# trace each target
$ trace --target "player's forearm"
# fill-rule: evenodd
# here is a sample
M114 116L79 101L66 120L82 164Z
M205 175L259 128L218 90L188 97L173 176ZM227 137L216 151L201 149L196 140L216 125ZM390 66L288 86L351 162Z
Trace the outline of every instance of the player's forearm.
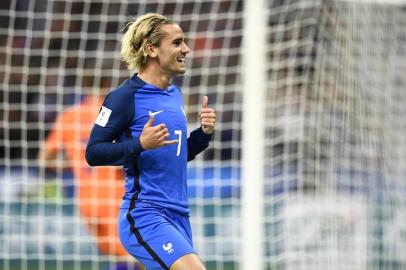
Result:
M211 140L212 134L205 134L202 130L202 128L195 129L197 130L192 131L187 141L188 153L188 161L190 161L194 159L196 155L200 153L209 146L209 141Z
M86 149L86 160L90 166L96 166L111 165L116 166L123 165L130 160L137 158L142 149L141 145L137 137L133 139L129 139L125 141L116 143L110 142L89 142Z

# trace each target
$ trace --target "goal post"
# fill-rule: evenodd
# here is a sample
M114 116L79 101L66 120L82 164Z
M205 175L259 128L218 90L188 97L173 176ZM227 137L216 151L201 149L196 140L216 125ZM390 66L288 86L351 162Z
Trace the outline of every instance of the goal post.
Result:
M267 77L266 66L267 62L266 53L266 39L267 35L266 22L266 1L247 1L244 2L242 61L242 120L242 157L241 226L242 239L241 246L241 269L245 270L252 269L256 269L260 270L264 269L263 259L264 251L264 183L264 161L265 153L264 149L265 135L265 96L267 84Z

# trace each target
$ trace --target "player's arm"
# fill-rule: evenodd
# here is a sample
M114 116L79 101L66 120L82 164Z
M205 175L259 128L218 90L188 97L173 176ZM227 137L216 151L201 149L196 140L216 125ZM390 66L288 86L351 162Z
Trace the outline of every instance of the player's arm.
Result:
M203 131L201 127L191 132L189 137L187 140L188 157L188 161L192 161L195 157L209 146L209 142L211 139L212 135L210 134L205 134Z
M106 98L98 117L92 130L86 150L86 159L90 166L115 165L122 165L131 160L138 157L141 151L178 143L178 140L168 140L169 134L165 124L161 124L153 126L154 118L151 114L139 137L123 139L116 143L115 140L127 130L133 118L134 110L134 101L132 96L122 92L113 92Z
M201 109L199 114L200 116L200 121L201 127L193 131L190 135L187 141L188 153L188 161L193 160L197 154L198 154L208 147L210 141L213 133L216 121L216 114L214 109L208 107L208 99L205 95L202 100L202 104Z
M140 143L139 138L129 138L125 140L116 141L128 128L130 122L132 121L134 112L134 102L132 97L124 91L116 91L109 94L106 98L101 109L98 117L92 129L86 149L86 160L90 166L117 165L123 165L130 160L138 157L139 153L143 150Z

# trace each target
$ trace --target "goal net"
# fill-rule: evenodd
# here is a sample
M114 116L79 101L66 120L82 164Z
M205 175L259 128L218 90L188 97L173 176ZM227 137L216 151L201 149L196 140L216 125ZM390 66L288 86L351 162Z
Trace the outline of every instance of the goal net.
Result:
M278 269L398 269L405 267L405 222L405 180L406 153L404 135L406 131L403 119L406 110L402 104L406 100L405 83L406 54L405 45L406 3L401 4L388 1L270 1L268 13L268 71L269 77L266 104L266 182L265 186L266 264Z
M241 214L241 175L242 92L242 51L244 6L256 1L228 0L129 1L103 0L2 0L0 7L0 270L23 269L117 269L134 264L122 251L115 233L116 213L123 186L122 173L113 168L91 169L84 161L83 153L90 126L95 119L103 96L130 76L119 56L119 41L127 21L147 12L161 13L179 23L184 29L191 52L187 58L187 74L172 81L183 89L190 130L198 126L198 113L201 96L206 95L217 112L217 126L210 148L188 165L188 182L194 243L209 270L226 270L241 269L241 232L245 229ZM266 12L267 33L253 33L267 36L266 52L252 50L252 54L263 54L267 61L266 97L264 101L266 118L257 120L265 122L264 215L263 253L251 260L263 260L264 269L373 269L406 269L406 123L406 76L406 3L401 1L287 0L268 0ZM248 89L253 96L257 89Z

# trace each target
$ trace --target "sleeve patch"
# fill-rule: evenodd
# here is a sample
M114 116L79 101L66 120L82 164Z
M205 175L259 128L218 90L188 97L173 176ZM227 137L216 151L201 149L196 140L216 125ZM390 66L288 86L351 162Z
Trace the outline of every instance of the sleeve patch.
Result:
M112 112L113 111L109 109L103 106L102 106L99 114L95 122L95 124L99 125L100 126L105 127L108 122L110 116Z

